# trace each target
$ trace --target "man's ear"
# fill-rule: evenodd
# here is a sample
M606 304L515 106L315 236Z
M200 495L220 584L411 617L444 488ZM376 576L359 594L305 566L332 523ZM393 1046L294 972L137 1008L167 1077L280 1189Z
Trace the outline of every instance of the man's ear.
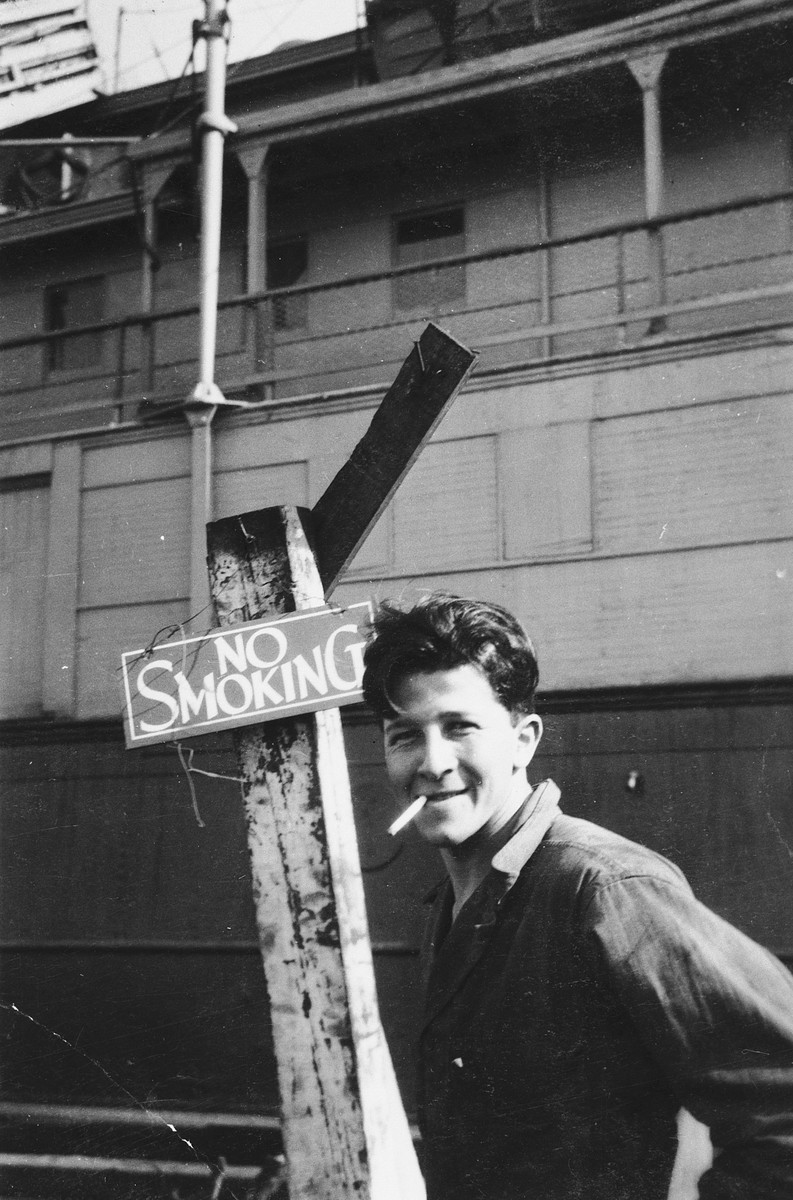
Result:
M523 770L527 768L534 756L541 738L543 730L543 725L541 717L535 713L521 715L515 720L516 740L514 771Z

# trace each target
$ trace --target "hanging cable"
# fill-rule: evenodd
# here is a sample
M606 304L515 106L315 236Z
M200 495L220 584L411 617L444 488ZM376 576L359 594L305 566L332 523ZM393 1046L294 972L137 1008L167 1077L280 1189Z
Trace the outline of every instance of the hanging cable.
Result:
M157 60L157 55L152 53L125 67L119 73L119 78L126 76ZM183 46L185 39L184 35L177 40L167 45L159 48L160 55L168 54L171 50L176 50Z
M178 77L174 80L164 104L155 118L154 127L146 137L155 137L165 132L181 119L186 114L184 110L169 125L169 118L173 108L179 88L191 67L193 78L195 74L195 57L197 40L194 22L192 32L192 39L190 52Z

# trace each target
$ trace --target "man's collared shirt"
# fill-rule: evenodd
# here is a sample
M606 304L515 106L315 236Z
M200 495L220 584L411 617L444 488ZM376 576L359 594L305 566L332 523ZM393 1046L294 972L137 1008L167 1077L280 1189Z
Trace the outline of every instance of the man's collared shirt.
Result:
M568 817L558 810L558 788L547 780L527 800L527 818L492 861L492 870L451 923L453 894L448 880L436 892L424 957L427 991L420 1060L420 1112L429 1200L666 1200L677 1143L676 1113L682 1105L710 1128L717 1158L700 1183L701 1200L789 1200L793 1195L793 978L777 960L698 902L678 869L657 854L587 822Z

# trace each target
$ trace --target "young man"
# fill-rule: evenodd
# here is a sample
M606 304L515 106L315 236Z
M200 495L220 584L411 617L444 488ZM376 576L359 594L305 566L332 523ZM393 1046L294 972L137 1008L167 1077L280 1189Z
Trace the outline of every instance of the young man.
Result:
M436 594L406 612L385 603L378 611L365 657L364 696L382 720L388 776L403 806L426 798L414 820L420 836L439 848L449 878L436 890L426 949L427 995L420 1049L420 1120L429 1200L666 1200L677 1143L676 1113L683 1106L710 1128L716 1158L700 1182L701 1200L791 1200L793 1196L793 978L773 957L696 901L680 871L660 856L599 827L560 813L558 788L550 781L531 787L526 773L543 731L533 703L539 674L532 644L517 620L498 606Z

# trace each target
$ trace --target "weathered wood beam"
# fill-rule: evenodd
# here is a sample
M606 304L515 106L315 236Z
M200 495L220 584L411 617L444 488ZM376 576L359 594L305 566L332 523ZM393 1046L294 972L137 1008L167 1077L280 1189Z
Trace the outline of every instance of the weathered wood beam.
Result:
M429 324L403 365L376 412L366 433L312 510L319 570L326 596L332 592L341 575L360 547L472 370L477 356L435 325Z
M290 1200L421 1200L424 1189L379 1015L339 710L335 709L240 730L235 734L246 811L256 917L270 1003L281 1100L283 1140L288 1165ZM308 543L308 511L277 507L226 519L208 526L210 587L221 626L323 604L323 587Z

